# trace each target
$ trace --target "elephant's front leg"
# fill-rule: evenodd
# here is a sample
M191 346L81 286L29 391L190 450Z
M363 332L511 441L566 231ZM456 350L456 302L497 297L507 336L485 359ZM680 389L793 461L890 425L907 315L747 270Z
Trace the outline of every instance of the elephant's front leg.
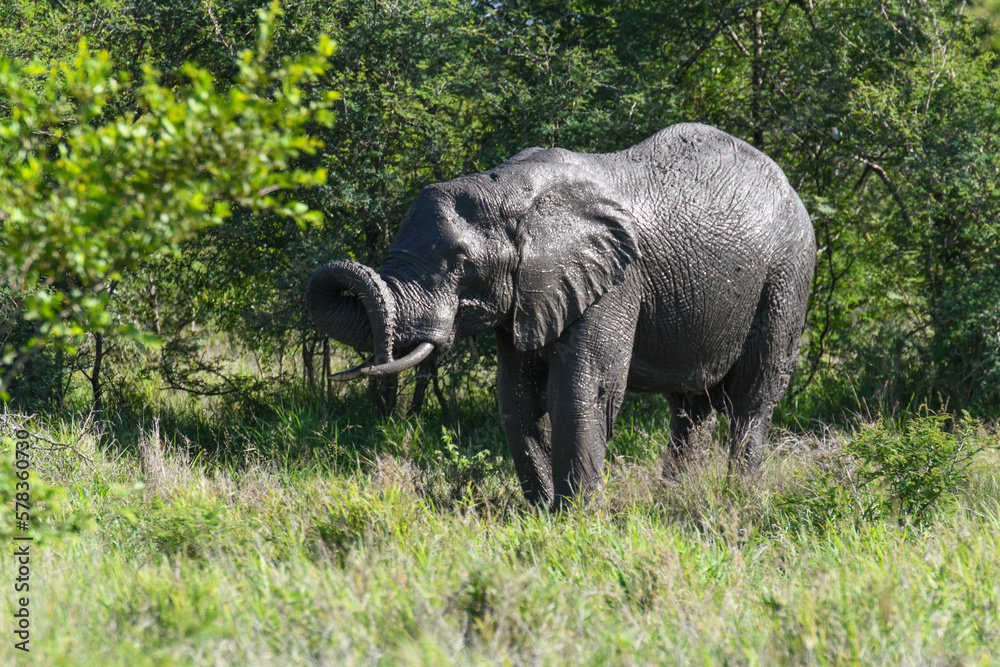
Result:
M551 429L546 400L548 365L535 351L520 352L515 349L510 332L497 328L496 332L498 351L498 400L501 420L524 495L529 502L538 505L551 503L554 497L551 462Z
M552 432L552 468L555 509L581 495L586 496L600 487L607 442L612 435L614 423L625 393L635 327L635 309L599 301L563 333L553 348L549 363L548 401Z

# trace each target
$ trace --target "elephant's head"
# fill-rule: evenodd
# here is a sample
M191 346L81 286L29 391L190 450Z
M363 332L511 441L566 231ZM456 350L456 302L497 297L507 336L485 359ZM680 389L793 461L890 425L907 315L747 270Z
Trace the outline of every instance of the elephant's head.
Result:
M436 348L447 349L457 340L497 326L509 327L519 350L534 350L552 341L604 292L623 280L627 266L639 256L634 217L611 182L575 159L575 154L560 150L529 149L493 170L426 187L411 204L380 272L350 261L335 261L317 270L308 282L306 304L316 325L329 336L354 347L374 351L374 356L360 366L340 374L338 379L393 373L418 364Z

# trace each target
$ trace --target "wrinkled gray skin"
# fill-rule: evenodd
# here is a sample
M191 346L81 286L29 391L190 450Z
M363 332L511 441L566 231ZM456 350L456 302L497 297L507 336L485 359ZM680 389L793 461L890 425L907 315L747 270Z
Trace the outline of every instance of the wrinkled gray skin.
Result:
M663 470L669 475L710 436L717 410L729 415L730 463L752 471L760 464L773 409L785 390L795 363L815 261L815 240L808 214L777 165L751 146L718 130L697 123L670 126L636 146L617 153L595 155L531 148L489 171L426 187L412 203L380 272L350 261L333 262L315 272L307 288L307 305L317 326L332 338L376 354L366 365L341 374L344 378L391 373L417 364L432 349L447 351L457 340L494 328L498 343L498 388L500 415L522 488L529 501L556 507L599 486L607 441L626 390L665 393L672 409L671 440Z

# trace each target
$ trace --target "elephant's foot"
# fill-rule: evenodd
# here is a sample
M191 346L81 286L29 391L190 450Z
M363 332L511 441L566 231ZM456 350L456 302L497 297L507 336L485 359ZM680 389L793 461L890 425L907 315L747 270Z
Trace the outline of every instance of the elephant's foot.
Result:
M679 447L675 447L672 442L668 447L662 463L662 476L665 481L677 481L685 471L691 467L691 458L685 450L685 448Z
M689 395L675 394L668 397L671 408L671 435L663 463L663 477L668 480L677 479L685 470L702 461L710 450L716 419L716 415L709 396L705 394Z
M744 476L752 476L760 473L764 458L768 429L771 422L769 410L765 415L759 415L752 417L737 415L731 418L730 431L730 445L728 470L732 474L740 474Z
M537 468L528 471L524 470L524 466L516 466L522 491L525 498L531 506L540 508L545 507L550 507L554 500L554 492L550 476L545 478L537 474Z

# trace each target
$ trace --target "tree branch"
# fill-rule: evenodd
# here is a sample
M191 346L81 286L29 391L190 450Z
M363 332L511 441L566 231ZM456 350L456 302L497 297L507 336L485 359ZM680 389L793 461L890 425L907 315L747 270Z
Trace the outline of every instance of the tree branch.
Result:
M855 156L856 159L880 177L899 207L905 223L907 226L912 228L913 224L905 204L897 188L884 169L875 162L862 156Z

